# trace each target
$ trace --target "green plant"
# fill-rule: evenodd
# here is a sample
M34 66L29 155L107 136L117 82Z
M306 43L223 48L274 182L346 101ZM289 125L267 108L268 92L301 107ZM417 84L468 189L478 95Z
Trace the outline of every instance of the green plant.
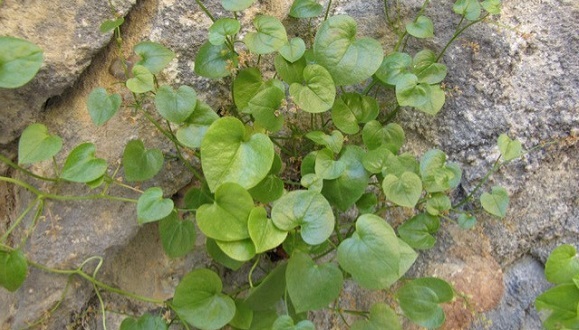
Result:
M95 144L83 143L74 148L60 165L55 157L63 142L40 123L27 126L20 139L18 164L0 155L0 160L32 177L49 182L67 181L86 184L96 193L78 196L56 195L21 180L0 176L0 180L30 190L36 197L0 238L0 285L13 292L24 282L29 265L54 273L80 276L90 282L103 306L100 289L164 306L173 312L171 322L203 329L218 329L228 324L237 329L314 329L313 323L307 320L307 311L329 308L332 312L357 314L361 318L350 326L355 329L401 328L396 302L405 317L429 329L441 326L446 318L439 304L452 300L455 294L449 284L438 278L404 279L421 250L433 247L442 220L455 221L466 230L477 224L473 211L463 211L463 205L474 211L482 209L499 218L505 217L509 199L505 188L497 187L480 195L480 203L474 199L494 172L523 153L521 144L502 134L497 141L501 155L479 184L465 198L452 204L452 192L460 183L463 171L440 150L432 149L420 157L401 152L406 138L401 126L393 122L400 107L411 107L431 115L438 113L446 100L441 84L447 73L447 67L439 62L449 45L467 28L500 11L499 0L457 0L453 8L460 20L451 39L440 52L425 49L412 56L404 51L407 39L433 37L433 23L425 14L426 0L417 16L404 25L385 0L387 19L398 35L397 45L385 56L380 42L368 37L356 38L356 20L346 15L328 17L331 0L316 32L289 40L283 23L271 16L256 16L253 31L239 39L240 22L233 18L215 18L200 1L196 2L214 23L209 30L209 39L199 48L194 71L201 76L230 82L233 102L227 115L221 116L198 97L193 87L160 85L156 77L173 58L174 52L155 42L141 42L132 49L140 59L131 69L125 59L121 60L127 78L123 85L131 92L134 110L152 123L172 142L177 156L196 178L199 185L187 191L184 205L176 205L158 186L142 191L121 181L118 167L111 172L108 161L97 157ZM63 201L101 199L136 204L138 224L157 222L164 250L170 258L184 256L194 248L196 230L189 212L207 239L207 252L216 262L236 271L246 262L253 262L246 285L233 292L223 292L221 277L209 269L195 269L185 276L177 286L173 299L164 301L138 296L110 286L96 279L103 259L93 257L74 270L51 269L27 259L22 252L26 239L10 247L8 237L29 213L34 212L32 228L37 224L46 200ZM18 39L2 37L0 41L0 86L16 88L32 78L40 65L38 48ZM162 169L165 151L147 148L141 139L128 142L122 156L123 179L130 183L150 180ZM392 291L395 301L375 304L368 312L342 309L338 300L345 280L350 278L363 288ZM94 125L105 125L121 108L122 96L100 86L91 92L86 103ZM324 13L324 8L313 0L295 0L289 15L310 22ZM121 329L167 329L167 324L158 316L148 315L124 320ZM23 165L53 159L55 175L44 178L26 169ZM391 209L410 208L414 214L395 229L385 219ZM101 32L114 32L120 50L122 17L102 23ZM224 8L235 13L251 6L254 1L221 1ZM140 192L138 200L109 194L113 185ZM383 106L370 93L382 90L391 94L391 106ZM266 261L268 252L274 249L283 252L283 260L274 264ZM11 53L4 43L28 44L21 53ZM263 72L270 69L266 60L272 60L277 77L265 80ZM84 265L97 259L99 263L92 275L83 271ZM253 270L260 265L268 274L254 282ZM185 150L201 164L201 168L183 155ZM154 104L155 112L151 112L144 104ZM281 301L282 311L271 308Z

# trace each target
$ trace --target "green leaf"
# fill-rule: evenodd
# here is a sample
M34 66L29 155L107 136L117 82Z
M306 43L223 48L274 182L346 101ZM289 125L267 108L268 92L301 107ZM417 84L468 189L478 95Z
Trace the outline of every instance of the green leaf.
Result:
M535 306L538 311L548 310L547 316L543 321L543 327L548 330L561 329L576 329L579 325L579 315L578 311L579 305L579 289L573 284L562 284L548 290L536 298L535 302Z
M263 78L259 69L254 67L249 67L251 68L246 68L239 71L234 81L233 86L233 95L235 103L238 109L242 111L246 108L253 97L260 91L264 84Z
M344 136L338 131L333 131L328 135L321 131L310 131L305 136L309 139L316 143L316 144L321 145L327 148L332 152L338 154L342 149L344 140Z
M393 154L397 154L400 149L403 145L405 141L405 134L401 126L395 123L390 123L383 127L377 120L371 120L363 127L362 136L364 143L369 150L377 149L382 146L386 146Z
M198 209L201 205L213 203L213 196L206 186L204 186L201 188L193 187L186 192L183 201L185 208L194 209Z
M293 38L287 43L280 48L279 49L279 53L289 62L293 63L300 59L305 54L306 46L304 40L298 37Z
M492 15L497 15L501 13L501 1L499 0L486 0L481 3L481 4L484 10L485 10Z
M388 165L393 163L397 158L390 150L387 146L383 145L375 149L368 151L364 156L362 161L365 169L371 173L377 174L378 173L382 173L386 168L387 170ZM401 173L390 173L388 174L400 175L406 171L402 171Z
M168 329L168 325L162 318L158 316L154 316L150 314L145 314L137 319L130 317L124 319L120 326L120 330L164 330Z
M283 195L284 189L284 183L278 176L274 175L268 175L257 185L249 190L249 192L253 198L255 200L264 204L272 202L278 199Z
M296 18L311 18L319 16L323 11L322 5L313 0L295 0L291 6L289 15Z
M305 175L301 177L300 183L303 187L308 188L308 190L316 191L321 193L321 192L323 188L323 178L313 173L310 173Z
M225 44L218 45L214 45L207 41L200 47L195 59L195 73L201 76L214 79L225 77L230 75L230 70L233 64L236 64L237 60L237 56L229 50Z
M325 180L331 180L339 178L346 170L346 163L342 161L338 160L339 161L334 160L334 155L331 150L327 149L321 149L317 154L316 159L315 170L315 174L319 177Z
M332 107L336 95L336 91L334 83L330 74L324 67L316 64L310 64L305 67L303 71L303 75L305 82L305 86L299 83L292 83L289 90L290 94L297 105L306 112L313 113L320 113L328 110Z
M396 94L397 100L400 106L411 106L421 111L431 115L438 113L444 104L445 100L445 96L444 92L439 85L431 85L424 83L419 83L416 75L412 74L404 74L398 78L396 86Z
M484 210L491 214L501 218L505 217L509 203L509 199L508 192L503 188L499 186L493 186L491 193L486 192L481 195L480 200L482 206Z
M281 263L264 278L259 285L249 290L249 294L245 300L245 302L252 310L261 311L269 309L279 301L285 293L286 285L285 274L286 276L287 263Z
M405 249L412 252L404 255L404 261L402 259L400 242L391 226L384 219L372 214L364 214L357 219L356 226L356 230L352 236L346 239L339 245L337 255L340 266L346 271L351 274L354 280L361 286L368 289L376 290L388 288L402 276L401 271L401 264L412 264L416 258L416 254L410 248Z
M271 308L270 305L270 309L262 311L254 311L254 315L253 320L251 326L248 330L271 330L273 326L273 323L277 320L278 316L276 310Z
M148 69L149 72L153 74L157 74L163 70L173 59L175 57L175 53L169 49L158 43L149 41L141 42L134 47L134 52L142 58L135 65L143 66Z
M195 245L196 235L195 227L192 221L179 219L179 218L176 212L171 212L169 216L166 217L159 222L159 232L164 251L171 258L177 258L185 256L188 253L193 250Z
M433 216L437 216L451 209L452 205L450 199L447 195L440 193L434 193L428 200L426 204L426 211Z
M373 213L376 211L376 208L378 201L376 194L372 193L366 193L362 195L362 197L356 202L356 206L360 214Z
M154 90L154 77L152 73L145 67L140 65L135 65L132 70L134 77L127 80L126 85L129 90L137 94L145 93Z
M65 162L60 177L63 179L68 181L84 183L96 180L97 179L104 175L107 169L107 164L106 160L95 157L96 148L94 144L90 143L83 143L74 148L70 153Z
M28 41L14 37L2 36L0 39L0 88L17 88L22 86L32 80L42 65L43 59L43 53L41 48L34 44Z
M370 314L368 319L359 320L352 324L351 330L382 330L386 329L391 330L402 330L402 327L398 318L397 314L385 303L380 302L373 305L370 310Z
M343 93L339 98L335 100L331 113L333 123L335 124L337 128L347 134L356 134L359 130L359 124L368 122L375 119L378 115L379 111L379 107L376 99L372 97L363 95L356 93Z
M434 36L434 29L433 24L431 19L425 16L418 16L416 20L410 23L406 24L406 29L409 34L417 38L429 38Z
M145 181L154 177L162 168L164 160L162 152L158 149L145 149L143 142L140 140L130 140L127 144L124 150L122 162L123 164L126 180L131 182L138 181Z
M336 15L324 21L316 34L313 48L314 52L315 61L329 71L335 84L339 86L355 84L365 80L373 75L381 65L383 55L383 51L379 42L374 39L368 37L356 39L357 23L352 17L345 15Z
M418 77L418 83L435 84L439 83L446 77L447 73L447 67L441 63L437 63L437 54L432 51L428 49L426 49L419 52L414 56L413 63L413 73Z
M579 274L579 257L574 246L567 244L558 247L552 251L545 265L545 274L548 281L555 284L573 283L573 277Z
M58 136L49 134L46 126L42 124L36 123L28 126L23 132L20 138L18 148L18 160L19 164L25 164L34 163L49 159L58 153L62 147L62 139Z
M283 126L284 118L278 111L285 97L285 91L279 89L274 81L264 84L264 88L254 95L248 103L244 112L252 115L255 119L255 123L272 132L278 132Z
M410 72L412 64L412 57L405 53L398 52L394 52L384 57L381 65L375 75L379 80L385 84L396 86L403 77Z
M208 40L211 44L216 45L221 45L226 42L226 37L235 35L239 32L241 27L240 23L236 20L231 18L224 18L216 20L209 29L209 33Z
M457 0L453 6L453 11L457 14L463 16L468 20L473 21L479 18L481 13L481 6L478 0Z
M438 305L441 303L452 301L453 295L453 288L446 282L437 278L420 278L408 282L397 291L397 297L400 305L405 315L412 321L426 328L438 328L444 323L445 317L443 309Z
M275 226L272 220L267 217L267 211L262 207L255 207L251 212L249 217L248 224L249 235L255 246L255 253L261 253L272 249L283 243L287 236L287 232L279 229Z
M206 247L207 251L211 258L220 264L234 271L239 269L245 262L232 259L226 254L221 249L217 244L216 241L210 238L206 238Z
M437 233L440 226L440 221L438 217L430 215L426 213L422 213L413 217L405 222L397 228L401 239L405 241L410 247L417 249L429 249L433 247L436 242L436 238L431 235Z
M14 292L20 288L26 278L28 267L27 261L25 255L19 250L15 250L11 252L0 251L0 286L11 292Z
M501 134L498 139L498 144L500 152L502 157L505 161L509 161L517 158L522 155L522 146L520 141L516 140L512 140L505 134Z
M88 98L87 103L88 110L92 120L95 125L100 126L106 123L109 119L113 117L119 109L121 105L122 99L119 94L113 94L109 95L105 89L101 87L93 89Z
M385 194L388 199L398 205L411 208L415 207L416 204L420 198L422 191L422 183L419 176L410 172L405 172L398 177L398 176L389 173L384 179L382 183L382 187Z
M247 261L253 258L256 254L254 245L250 238L236 241L222 241L216 240L215 242L220 249L228 256L234 260L241 261Z
M229 11L241 11L246 9L250 7L255 1L256 0L221 0L221 3L224 8L225 9Z
M469 214L466 214L462 213L464 214L460 214L457 220L459 226L463 229L469 229L473 228L476 224L476 219L473 215Z
M424 185L424 189L428 192L442 192L457 187L461 180L462 172L458 166L458 165L452 163L446 164L446 154L438 149L433 149L426 152L421 159L420 164L420 173Z
M99 29L101 33L106 33L111 31L121 26L124 23L124 19L125 18L121 17L113 20L107 20L100 25Z
M273 325L271 329L274 330L315 330L315 325L311 321L307 320L303 320L294 325L293 319L288 315L280 315L276 320Z
M144 192L139 198L137 204L138 223L142 224L155 221L160 220L170 215L174 208L174 202L168 198L163 198L163 192L161 188L157 187L151 187Z
M199 148L204 137L210 125L220 117L215 113L211 107L198 99L196 107L193 113L177 131L176 134L177 140L184 145L193 149Z
M271 212L271 216L275 226L282 230L289 231L301 225L301 235L304 241L311 245L315 245L320 244L330 237L334 229L335 219L330 204L320 193L313 191L296 190L288 193L278 200L274 205Z
M235 302L236 308L236 312L234 318L228 324L237 329L250 329L253 320L254 314L252 310L245 304L243 300L236 299Z
M288 42L287 34L284 26L277 18L265 15L261 15L254 19L253 23L256 28L257 32L251 32L246 35L244 39L244 42L249 50L253 53L258 54L267 54L278 50Z
M244 188L235 183L224 183L218 187L215 193L215 199L213 204L206 204L199 207L197 211L197 223L201 231L208 237L221 241L236 241L245 239L250 237L248 232L247 225L250 213L254 206L251 196Z
M303 80L303 71L307 64L306 59L303 57L293 63L286 60L279 54L277 54L274 60L274 63L276 71L283 81L290 85L294 83L298 83L301 84Z
M181 86L175 91L170 86L164 85L157 90L155 97L155 104L158 111L164 119L177 124L184 122L195 110L197 102L197 96L195 90L188 86Z
M272 165L274 158L274 151L273 144L267 135L261 133L249 134L241 121L232 117L225 117L217 120L210 126L201 145L202 168L210 190L215 191L220 184L227 182L234 182L246 189L254 187L266 177Z
M232 320L236 312L235 302L229 297L222 293L222 284L221 280L217 274L207 269L199 269L191 272L184 276L180 283L177 285L172 303L173 308L180 318L195 327L202 329L218 329L224 326Z
M306 254L295 250L289 261L286 273L287 289L297 313L325 308L340 295L343 283L343 278L342 273L336 265L329 263L318 265Z

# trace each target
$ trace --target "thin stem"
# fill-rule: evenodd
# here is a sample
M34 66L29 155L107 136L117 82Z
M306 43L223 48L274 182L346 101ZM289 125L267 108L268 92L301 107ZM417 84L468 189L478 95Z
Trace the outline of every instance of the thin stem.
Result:
M455 209L465 204L472 199L473 195L487 182L491 175L497 171L501 166L502 164L500 161L501 158L500 155L494 163L492 167L486 174L483 178L475 187L462 201L457 204L452 206L452 209Z
M252 288L254 287L252 279L252 276L255 269L259 263L260 259L260 254L256 259L250 270L248 274L248 280L250 288Z
M47 199L63 201L77 201L86 200L105 199L115 201L137 203L137 199L133 199L115 196L99 194L95 194L80 196L59 195L51 194L42 194L41 197Z
M10 227L0 238L0 242L4 242L15 228L16 228L28 213L38 204L39 200L38 196L34 201L30 202L27 207L23 212L14 222Z
M13 168L22 172L28 175L37 179L44 180L44 181L57 182L58 180L59 179L45 177L35 174L13 162L9 159L0 154L0 161L1 161Z
M185 159L181 152L181 147L179 143L177 143L177 140L172 130L171 129L169 122L167 120L167 124L169 128L168 132L170 133L173 138L171 140L176 148L177 154L178 157L181 161L187 168L200 182L204 182L205 180L197 170L191 165L189 161Z
M17 185L30 191L36 195L38 196L42 196L43 194L41 191L29 184L25 182L16 179L0 176L0 181L8 182Z
M371 90L378 82L379 81L375 78L372 79L372 80L366 87L363 91L362 94L364 95L368 95L368 94Z
M133 191L139 193L143 194L143 191L134 187L128 185L118 181L112 178L111 183L116 185Z
M208 10L203 3L199 0L195 0L197 4L198 4L201 9L209 19L213 22L215 22L215 18L214 17Z
M34 215L31 228L33 229L31 231L35 229L38 223L38 220L42 214L44 210L44 200L42 199L38 199L38 206ZM22 237L20 244L19 242L18 248L24 247L30 235L28 232L27 234Z
M332 2L332 0L329 0L326 10L324 18L324 21L328 19L330 9Z
M463 15L458 25L457 24L457 29L450 40L447 43L434 62L438 62L442 57L446 51L449 46L453 43L458 36L459 36L467 29L471 26L486 19L489 15L488 12L487 14L480 18L467 24L463 27L459 28L465 18L465 16Z

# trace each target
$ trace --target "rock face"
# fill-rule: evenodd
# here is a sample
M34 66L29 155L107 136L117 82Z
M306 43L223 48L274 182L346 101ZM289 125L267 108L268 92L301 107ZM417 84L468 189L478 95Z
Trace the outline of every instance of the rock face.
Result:
M576 90L579 86L579 60L574 52L579 48L579 6L575 1L533 0L505 2L501 16L474 26L450 46L443 59L449 68L446 105L435 118L404 108L396 118L409 136L408 150L420 154L433 147L440 148L463 167L462 195L471 191L497 158L496 139L502 132L521 140L526 150L557 139L550 147L538 148L496 173L485 189L497 184L507 187L512 199L507 217L502 220L481 216L475 229L466 233L450 223L439 233L437 247L423 254L411 275L438 276L452 283L466 298L444 307L447 315L446 329L537 329L540 323L532 305L535 295L547 287L542 275L542 264L552 249L561 243L579 244L579 198L575 190L579 179L579 109ZM150 124L126 107L104 127L93 126L84 103L91 89L101 85L115 90L115 80L108 70L121 51L127 57L133 45L146 39L163 43L178 55L161 77L167 81L194 86L200 97L217 110L225 109L231 100L225 85L196 76L192 70L197 49L205 40L210 21L193 1L173 0L112 1L117 10L127 21L123 28L124 47L118 50L110 35L100 34L98 25L112 16L106 1L80 0L75 2L7 1L0 5L0 33L25 38L38 44L45 52L45 62L38 76L29 84L17 90L0 90L0 144L3 154L14 156L12 142L29 122L41 121L65 140L64 155L83 140L96 143L98 155L115 165L127 141L141 136L148 147L170 148ZM162 299L169 298L178 279L191 268L210 265L208 258L196 253L183 259L171 260L162 255L155 225L137 226L134 205L99 201L48 203L43 219L24 249L30 259L56 268L74 268L93 255L106 258L99 279L137 293ZM44 325L50 329L61 329L85 322L99 328L98 304L90 284L73 277L64 293L68 278L32 269L23 287L13 295L0 290L0 329L18 329L40 318L64 296L63 304ZM384 20L383 1L340 1L334 1L331 13L347 13L358 20L360 34L378 38L388 53L397 39ZM441 50L452 35L459 19L452 12L452 0L429 4L425 12L435 23L435 37L424 44L410 41L408 48L412 53L425 47ZM0 185L0 228L5 229L29 203L32 196L10 186ZM149 184L162 186L166 195L172 195L192 179L183 168L169 161L164 172ZM256 13L268 13L295 24L287 15L291 1L259 1L240 18L248 23ZM352 309L389 298L382 293L367 293L348 283L341 300ZM104 295L113 310L137 314L152 307ZM321 329L343 329L347 327L337 315L316 313L314 319ZM400 12L411 18L421 9L422 1L412 0L403 2ZM217 17L225 14L218 0L202 1ZM108 312L109 328L117 328L122 318ZM59 186L62 194L87 193L68 186ZM50 164L40 164L34 171L50 173ZM133 198L129 191L112 191ZM197 244L202 251L203 238L199 236ZM87 271L97 264L89 263Z

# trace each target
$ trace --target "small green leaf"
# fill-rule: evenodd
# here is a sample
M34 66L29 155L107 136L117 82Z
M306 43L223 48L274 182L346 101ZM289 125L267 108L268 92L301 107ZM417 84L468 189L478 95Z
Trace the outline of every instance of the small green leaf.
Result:
M0 36L0 88L17 88L22 86L32 80L42 65L43 59L43 53L41 48L30 42L19 38L4 36Z
M157 91L155 98L155 104L158 111L163 118L171 122L179 124L183 122L188 118L189 118L196 108L197 100L197 96L195 90L188 86L181 86L176 90L166 85L162 85Z
M437 232L440 226L440 222L439 218L425 213L421 213L413 217L405 222L397 228L401 239L413 248L418 249L429 249L433 247L436 242L436 238L431 235Z
M362 136L364 143L369 150L373 150L385 145L393 154L397 154L400 149L403 145L405 141L405 134L401 126L395 123L390 123L383 127L377 120L371 120L363 127Z
M336 91L334 83L330 74L324 67L316 64L310 64L304 68L303 75L305 82L305 86L299 83L292 83L289 90L294 102L303 110L310 113L320 113L328 110L332 107L336 95Z
M278 50L288 42L286 30L282 23L276 18L271 16L261 15L254 19L253 23L256 28L257 32L251 32L246 35L244 39L244 42L249 50L253 53L258 54L267 54Z
M255 246L256 253L261 253L279 246L287 238L287 232L279 229L275 226L272 220L268 218L266 210L262 207L255 207L251 212L249 217L248 226L249 235Z
M421 159L420 164L420 173L424 185L424 189L428 192L441 192L446 191L452 188L456 188L460 182L462 175L461 169L455 163L446 163L446 154L439 150L433 149L426 152Z
M284 185L283 181L278 176L274 175L268 175L257 185L249 190L249 192L253 198L255 200L262 203L269 203L274 201L278 199L283 195L284 189Z
M491 193L486 192L482 194L480 198L481 204L484 210L491 214L501 218L505 217L509 203L509 199L508 192L503 188L499 186L493 186Z
M331 180L339 178L346 170L346 163L342 161L338 160L339 161L334 160L334 155L332 151L328 149L323 149L318 152L316 157L315 172L316 175L325 180Z
M356 21L352 17L345 15L338 15L329 18L324 21L316 34L314 44L314 55L316 63L327 69L331 75L335 84L339 86L355 84L365 80L370 77L377 71L381 64L383 56L383 51L381 45L377 40L368 37L356 39L357 25Z
M232 11L232 12L237 11L241 11L246 9L250 7L255 1L256 0L221 0L221 3L225 10Z
M255 123L272 132L276 132L282 129L284 120L284 118L278 111L285 97L285 90L282 90L277 86L275 81L270 81L265 83L262 89L250 99L244 112L252 115L255 119ZM279 81L280 84L283 84Z
M135 65L143 66L148 69L151 74L157 74L163 70L173 59L175 57L175 53L169 49L158 43L148 41L141 42L134 47L134 52L142 58Z
M473 21L479 18L481 13L481 5L478 0L457 0L453 6L453 11L457 14L463 16L468 20Z
M219 116L215 113L211 107L204 102L198 100L194 112L177 131L176 134L177 140L184 145L193 149L200 148L203 139L209 127L215 120L219 119Z
M396 86L400 80L405 76L403 75L410 73L411 68L412 64L412 57L405 53L398 52L394 52L384 57L380 67L375 75L379 80L385 84Z
M273 325L271 329L274 330L315 330L315 325L311 321L307 320L303 320L295 324L291 316L287 315L280 315L276 320Z
M185 208L192 209L198 209L201 205L213 203L213 196L206 186L204 186L201 188L193 187L186 192L183 201Z
M364 155L363 160L363 164L365 169L371 173L378 174L376 173L381 173L387 168L388 164L391 164L397 158L390 150L387 146L383 145L375 149L369 151ZM390 173L388 174L401 175L404 171L400 172L402 173Z
M301 235L304 241L311 245L315 245L320 244L330 237L334 229L335 219L330 205L326 199L319 193L314 191L296 190L285 195L276 202L273 207L271 213L272 220L276 227L282 230L289 231L301 225Z
M19 141L18 150L18 160L19 164L25 164L34 163L49 159L58 153L62 147L62 139L58 136L49 134L46 126L42 124L37 123L30 125L23 131Z
M171 258L177 258L185 256L188 253L193 250L195 245L196 235L195 227L192 221L179 219L179 218L176 212L171 212L169 216L166 217L159 222L159 232L164 251Z
M233 86L233 95L235 104L240 111L242 111L246 108L253 97L262 89L264 82L260 71L258 68L250 67L251 68L246 68L239 71L234 81Z
M224 326L232 320L236 312L235 302L228 296L222 293L222 283L220 277L215 273L207 269L200 269L192 271L183 277L180 283L177 285L172 303L172 307L181 319L194 326L201 329L218 329Z
M109 95L105 88L99 87L94 89L89 95L87 102L88 110L92 120L95 125L100 126L106 123L109 119L113 117L119 109L121 105L122 99L119 94L113 94Z
M318 265L306 254L295 250L289 261L286 273L287 290L297 313L325 308L340 295L343 284L343 278L342 273L336 265L329 263Z
M347 134L356 134L359 130L359 124L368 122L375 119L378 115L379 111L379 107L376 99L372 97L363 95L356 93L344 93L337 99L336 99L331 112L332 120L336 127Z
M277 54L274 60L275 69L278 74L282 79L285 82L289 85L296 83L301 84L303 81L303 71L307 64L306 59L303 57L293 63L290 62L285 59L279 54Z
M433 24L431 19L425 16L418 16L416 20L410 23L406 24L406 29L409 34L417 38L429 38L434 36L434 29Z
M162 152L158 149L145 149L143 142L140 140L130 140L127 144L124 150L122 162L124 169L126 180L131 182L138 181L145 181L154 177L162 168L164 160Z
M245 302L252 310L259 311L270 309L281 299L285 292L286 284L285 276L288 263L282 262L263 279L258 286L250 289L249 294L245 300Z
M295 0L291 6L289 15L296 18L311 18L319 16L323 11L322 5L313 0Z
M426 211L433 216L437 216L451 209L452 205L450 199L447 195L440 193L435 193L427 200L426 207Z
M79 145L71 151L64 164L60 177L68 181L86 183L97 179L104 175L107 169L107 164L106 160L95 157L96 147L91 143L84 143Z
M555 284L573 283L573 278L579 274L579 257L574 246L567 244L558 247L552 251L545 265L545 274L548 281Z
M313 173L310 173L305 175L301 177L300 183L303 187L308 188L308 190L316 191L317 192L321 192L323 188L323 178Z
M397 314L385 303L380 302L373 305L370 310L370 314L368 319L359 320L352 324L351 330L382 330L386 329L391 330L402 330L402 327L398 318Z
M220 249L228 256L234 260L246 262L253 258L256 254L254 245L250 238L242 240L234 241L222 241L216 240L215 242Z
M237 65L237 57L229 50L225 44L218 45L214 45L207 41L200 47L195 59L195 67L194 71L199 75L208 78L216 79L228 76L230 75L230 70L233 66L233 64Z
M573 284L561 284L546 291L536 298L535 302L535 306L538 311L542 312L545 310L549 311L543 321L543 327L548 330L569 329L576 329L579 324L579 289Z
M245 262L232 259L226 254L221 249L217 244L216 241L210 238L206 238L206 248L208 253L213 260L226 267L234 271L239 269Z
M444 92L439 85L431 85L424 83L419 83L417 75L411 74L405 74L398 77L396 87L396 94L397 100L400 106L411 106L421 111L431 115L438 113L444 104L445 100L445 96Z
M279 53L289 62L293 63L300 59L304 55L306 48L304 40L298 37L293 38L287 43L280 48L279 49Z
M463 229L469 229L473 228L476 224L476 217L470 214L468 214L462 213L464 214L460 214L457 220L459 226Z
M221 45L226 42L226 37L235 35L239 32L241 27L240 23L236 20L231 18L224 18L216 20L209 29L209 34L208 39L211 44L216 45Z
M426 49L419 52L414 56L413 63L413 73L418 77L418 83L435 84L439 83L446 77L447 73L447 66L441 63L437 63L437 54L432 51L428 49Z
M492 15L497 15L501 13L501 1L499 0L486 0L481 3L481 7L485 10Z
M397 297L404 314L412 321L426 328L438 328L444 323L445 317L443 309L438 304L448 302L452 300L454 294L451 286L446 282L437 278L420 278L408 282L397 291Z
M338 131L333 131L328 135L321 131L311 131L313 132L308 132L305 136L309 139L316 143L316 144L321 145L327 148L332 152L338 154L342 149L343 144L344 140L344 136Z
M520 141L516 140L512 140L505 134L501 134L498 139L498 144L500 152L502 157L505 161L509 161L517 158L522 155L522 146Z
M25 255L19 250L15 250L11 252L0 251L0 286L11 292L18 290L26 278L28 267L27 261Z
M152 73L145 67L140 65L135 65L132 70L134 77L127 80L126 85L129 90L137 94L145 93L154 90L154 77Z
M154 316L150 314L145 314L137 319L130 317L124 319L120 326L120 330L167 330L168 326L166 322L159 316Z
M111 31L121 26L124 22L124 19L125 18L121 17L113 20L107 20L100 25L99 29L101 33L106 33Z
M174 208L174 204L172 200L167 198L163 198L163 192L161 188L157 187L151 187L144 192L139 198L137 204L138 223L143 224L155 221L160 220L170 215Z
M250 329L253 320L254 314L252 310L247 306L243 300L236 299L235 302L236 308L236 312L234 318L228 323L236 329Z
M362 195L362 197L356 202L356 206L360 214L374 213L376 211L376 207L378 203L378 200L376 194L372 193L366 193Z
M420 198L422 191L422 183L419 176L410 172L404 172L400 177L396 176L392 174L388 174L384 179L382 183L382 187L385 194L388 199L398 205L406 207L413 208Z

